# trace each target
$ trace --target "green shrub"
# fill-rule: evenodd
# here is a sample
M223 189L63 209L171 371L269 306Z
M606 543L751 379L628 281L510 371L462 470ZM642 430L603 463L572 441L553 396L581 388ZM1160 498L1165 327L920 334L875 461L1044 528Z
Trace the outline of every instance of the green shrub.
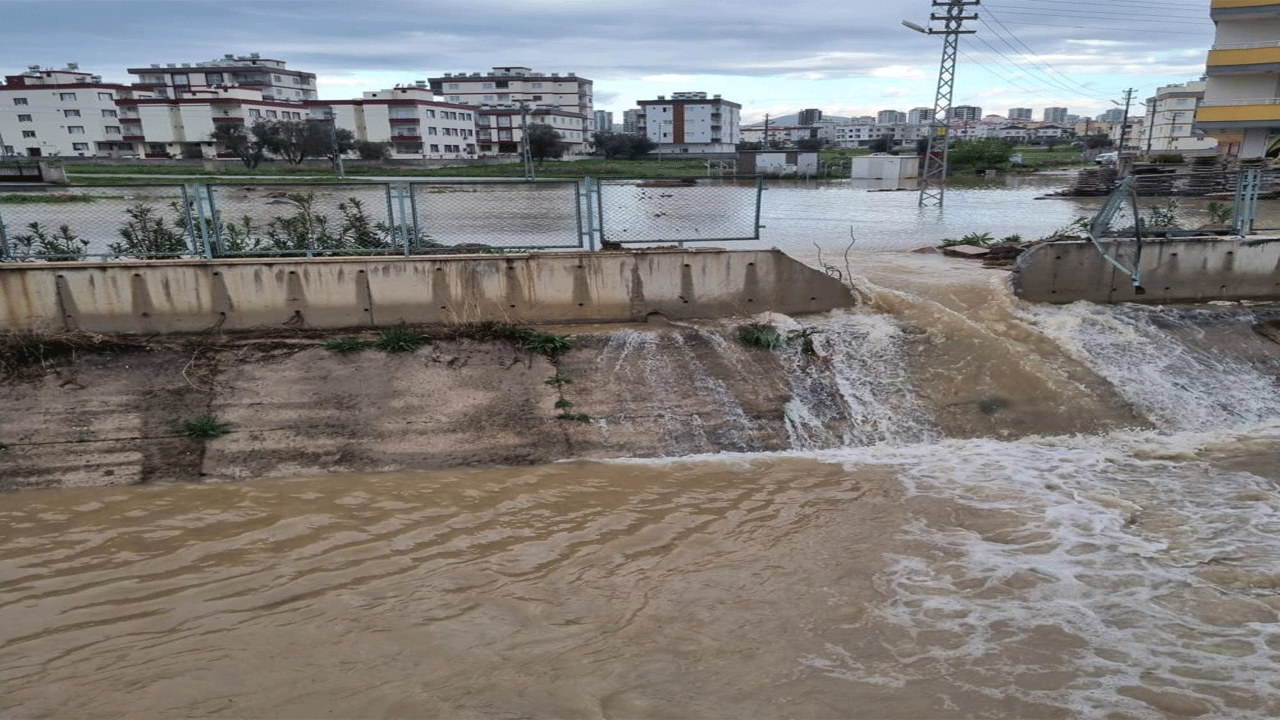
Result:
M582 413L575 413L563 412L555 416L558 419L586 423L592 421L589 415Z
M61 225L55 234L37 222L32 222L27 225L29 232L16 234L11 237L11 252L16 255L36 255L55 256L48 259L59 261L69 261L80 260L85 257L89 242L78 237L66 224Z
M377 340L372 343L374 347L387 352L412 352L428 342L427 337L403 328L393 328L382 332Z
M127 222L118 230L121 241L108 245L110 252L118 257L142 259L157 259L190 253L184 226L181 219L173 221L172 227L166 223L164 218L156 214L154 208L138 202L126 209Z
M183 434L190 438L197 439L206 439L219 437L230 432L231 424L220 420L214 416L205 415L183 422L181 429Z
M1216 225L1224 225L1230 223L1234 214L1234 209L1232 205L1217 201L1210 201L1207 206L1207 210L1210 219L1210 223Z
M739 330L738 339L746 345L753 347L772 350L781 347L784 341L777 329L772 324L756 322L742 326Z
M355 338L347 337L345 338L336 338L328 340L324 345L326 349L340 353L350 353L365 350L374 346L372 341Z
M572 379L564 374L558 372L544 380L544 384L554 387L559 388L573 383Z

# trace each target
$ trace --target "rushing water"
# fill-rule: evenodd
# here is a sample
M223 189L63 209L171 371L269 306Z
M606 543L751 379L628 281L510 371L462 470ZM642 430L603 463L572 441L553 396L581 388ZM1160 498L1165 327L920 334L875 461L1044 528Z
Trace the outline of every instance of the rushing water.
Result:
M0 496L0 717L562 717L1155 718L1174 717L1271 718L1280 714L1280 349L1251 331L1250 323L1280 316L1280 307L1225 305L1178 308L1024 305L1010 297L1002 274L927 255L855 252L847 268L868 303L858 311L821 318L773 318L785 329L815 328L813 355L786 348L790 452L682 455L710 445L751 447L753 428L745 415L719 438L672 420L666 459L482 470L25 492ZM639 368L659 383L674 363L694 375L686 391L731 401L712 377L697 376L694 356L634 329L612 336L597 362ZM1031 427L977 435L950 414L972 386L1001 388ZM731 363L734 351L716 324L698 330Z

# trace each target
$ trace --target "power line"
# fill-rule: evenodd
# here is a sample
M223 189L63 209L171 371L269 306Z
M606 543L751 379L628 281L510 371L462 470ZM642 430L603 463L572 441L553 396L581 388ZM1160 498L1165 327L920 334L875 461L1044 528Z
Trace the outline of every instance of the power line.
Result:
M1182 20L1162 20L1148 14L1112 13L1093 11L1077 11L1067 10L1048 13L1013 9L1018 6L986 5L985 8L1000 8L1004 12L1008 14L1030 15L1035 17L1062 18L1074 18L1107 20L1111 18L1122 19L1142 19L1165 24L1203 25L1211 22L1207 17L1192 21L1189 16L1178 16L1187 18ZM1072 12L1080 12L1085 14L1076 15L1068 14Z
M1025 50L1028 55L1028 61L1033 65L1043 69L1047 78L1050 68L1035 61L1037 54L1024 42L1008 29L998 17L991 13L987 13L1005 32ZM1072 91L1096 96L1098 92L1061 73L1057 73L1078 89ZM1016 53L1022 53L1012 46L998 31L984 20L980 19L984 26L991 30L996 36Z
M1078 29L1105 30L1116 30L1116 27L1068 25L1048 23L1038 23L1019 21L1010 21L1010 24L1031 26L1052 27ZM1170 34L1203 36L1205 33L1194 32L1153 29L1143 28L1143 34Z
M1161 8L1183 8L1196 9L1202 12L1206 9L1203 3L1176 3L1140 0L1129 0L1123 5L1135 5L1152 6L1156 9ZM1050 2L1056 5L1069 4L1111 7L1123 6L1113 2L1090 2L1083 0L1025 0L1031 2Z
M1108 99L1096 91L1091 91L1084 93L1077 89L1066 85L1056 80L1051 76L1046 73L1042 73L1046 81L1059 89L1075 94L1085 94L1098 99ZM987 47L993 52L1006 60L1016 69L1019 65L1018 61L1006 55L1001 51L994 47L979 35L975 35L975 39ZM1014 50L1015 53L1019 51ZM1004 42L1008 45L1007 41ZM1013 49L1011 45L1009 47Z

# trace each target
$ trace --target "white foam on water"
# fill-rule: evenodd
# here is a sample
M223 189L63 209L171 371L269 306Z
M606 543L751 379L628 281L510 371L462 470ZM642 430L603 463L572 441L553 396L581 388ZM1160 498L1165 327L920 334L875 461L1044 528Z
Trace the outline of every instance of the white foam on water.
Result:
M1280 449L1280 421L1245 430L1164 435L1137 431L1096 437L1033 438L1020 441L950 440L928 445L847 449L819 455L851 465L897 465L915 518L902 533L920 551L896 557L876 580L887 600L872 616L894 660L880 663L835 645L800 662L833 677L875 685L939 677L968 691L1068 708L1074 718L1165 717L1169 714L1206 713L1216 717L1273 717L1280 707L1280 575L1273 560L1280 554L1280 491L1275 482L1246 472L1223 471L1201 457L1228 446ZM1033 679L1066 671L1071 679L1062 687L1037 690Z
M792 448L803 450L872 445L877 443L906 444L928 441L940 435L909 379L903 332L893 317L877 314L850 314L821 319L796 328L811 330L812 354L806 353L801 345L793 342L781 350L792 395L784 410Z
M1190 335L1196 334L1196 317L1202 310L1130 305L1110 307L1079 301L1066 306L1022 305L1017 310L1023 319L1057 342L1068 355L1088 366L1112 384L1120 394L1158 426L1173 430L1218 428L1259 422L1275 416L1280 405L1280 387L1275 376L1223 350L1190 346L1169 330L1180 329ZM1240 309L1236 322L1248 317L1248 312Z

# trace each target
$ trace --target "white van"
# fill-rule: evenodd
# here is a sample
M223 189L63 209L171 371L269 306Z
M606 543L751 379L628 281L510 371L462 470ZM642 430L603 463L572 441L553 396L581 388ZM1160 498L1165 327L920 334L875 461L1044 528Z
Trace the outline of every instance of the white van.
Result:
M1119 153L1115 151L1098 154L1095 159L1095 163L1099 165L1105 165L1107 166L1117 164Z

